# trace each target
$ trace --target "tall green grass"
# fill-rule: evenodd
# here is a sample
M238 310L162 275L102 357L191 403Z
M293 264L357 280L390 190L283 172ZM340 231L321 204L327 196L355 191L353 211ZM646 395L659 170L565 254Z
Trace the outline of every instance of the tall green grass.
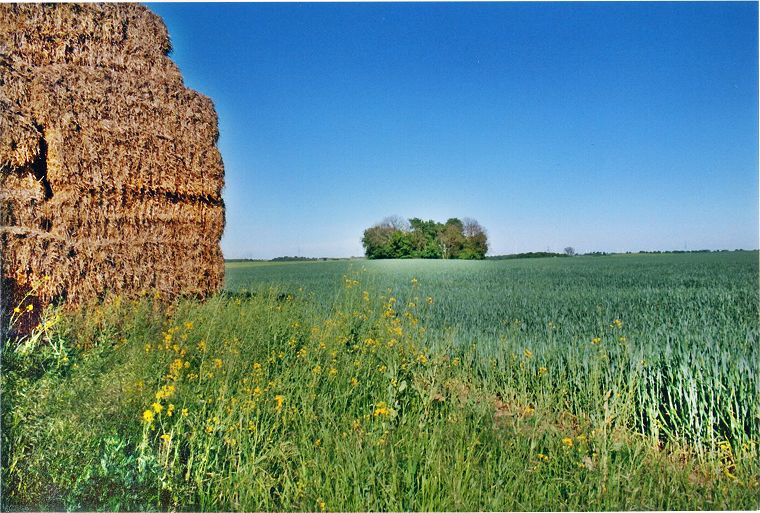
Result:
M229 292L202 303L184 300L167 308L147 299L137 302L115 301L66 314L37 331L34 338L7 344L3 352L3 507L94 509L274 510L538 510L755 509L759 503L757 328L756 255L687 255L554 261L318 263L230 267Z

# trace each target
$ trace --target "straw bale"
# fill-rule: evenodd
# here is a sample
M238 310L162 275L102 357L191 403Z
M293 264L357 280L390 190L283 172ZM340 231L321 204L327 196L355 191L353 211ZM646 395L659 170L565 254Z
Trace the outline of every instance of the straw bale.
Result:
M210 99L185 87L179 69L167 56L171 48L168 33L162 21L143 6L132 4L0 4L0 227L1 307L7 308L37 280L45 276L37 296L42 303L63 300L74 305L112 292L134 297L152 288L168 298L184 295L205 296L220 289L223 279L223 261L219 243L224 227L224 205L221 197L224 171L221 156L216 145L219 136L216 111Z

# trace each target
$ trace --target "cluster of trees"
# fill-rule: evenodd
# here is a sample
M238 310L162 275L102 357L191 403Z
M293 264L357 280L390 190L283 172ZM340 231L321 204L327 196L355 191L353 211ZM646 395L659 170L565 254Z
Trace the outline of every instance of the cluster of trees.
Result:
M362 241L367 259L399 258L460 259L484 259L488 249L487 236L485 230L475 219L466 219L450 218L444 224L432 220L424 221L418 218L408 220L398 217L388 217L380 223L365 230Z

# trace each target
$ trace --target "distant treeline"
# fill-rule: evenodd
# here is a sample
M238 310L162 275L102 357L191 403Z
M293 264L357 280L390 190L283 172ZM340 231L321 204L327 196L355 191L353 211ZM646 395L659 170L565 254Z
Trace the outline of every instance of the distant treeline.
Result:
M357 257L313 257L291 256L282 256L269 259L255 259L251 258L231 259L225 259L225 262L229 263L242 262L290 262L313 261L328 261L349 260L359 258Z
M484 259L488 249L487 236L485 230L475 219L466 219L450 218L444 224L432 220L424 221L418 217L407 220L399 217L388 217L380 223L365 230L362 241L367 259L419 258L430 259Z
M703 253L719 253L730 252L757 251L755 250L744 250L740 249L730 250L725 249L717 250L699 249L701 250L663 250L627 252L622 253L606 252L599 252L599 251L576 254L572 248L566 248L565 253L545 252L531 252L514 254L496 255L485 257L489 260L501 260L531 258L564 257L579 256L611 256L624 254L628 255L635 254L680 254Z
M667 250L639 251L636 253L643 254L661 254L670 253L674 254L691 253L729 252L730 250L723 249L719 250L699 249L701 250ZM733 251L744 251L739 249ZM628 255L632 252L627 252Z
M323 261L346 260L350 258L330 257L312 257L290 256L283 256L279 257L275 257L269 261L276 262L286 262L313 261Z
M758 250L752 250L736 249L732 250L724 249L716 250L702 249L697 250L657 250L649 251L625 252L624 254L681 254L704 253L716 253L735 252L754 251ZM614 254L622 254L624 253L606 253L611 255Z
M529 252L525 253L513 254L501 255L497 255L485 257L489 260L506 260L511 259L534 258L559 257L567 257L572 256L565 253L543 252Z

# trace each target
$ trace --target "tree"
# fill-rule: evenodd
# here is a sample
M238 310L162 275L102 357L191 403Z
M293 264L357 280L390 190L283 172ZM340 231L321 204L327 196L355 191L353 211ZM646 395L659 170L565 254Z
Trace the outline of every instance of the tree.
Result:
M463 223L460 219L456 218L450 218L446 221L445 226L455 226L460 232L463 228Z
M393 230L407 232L411 229L409 221L399 216L395 215L384 218L380 225L380 226L392 228Z
M464 237L461 230L461 220L457 223L450 223L450 219L438 236L438 240L440 245L442 257L443 259L457 258L464 244Z
M362 240L366 256L371 259L394 258L390 246L391 237L395 230L387 226L380 225L376 225L365 230Z
M483 259L488 251L487 236L485 230L476 220L469 218L465 218L462 223L462 231L464 238L463 248L459 256L461 259Z
M411 238L415 258L441 258L442 256L440 247L436 240L438 235L444 226L432 220L424 221L418 218L413 218L409 220L411 228Z
M409 233L398 230L392 233L391 238L389 242L392 258L411 258L413 255L413 247L410 235Z
M564 254L568 256L574 256L576 253L574 248L569 246L565 248L564 249Z
M472 237L481 234L485 232L484 228L474 219L470 218L464 218L462 221L462 232L465 237Z

